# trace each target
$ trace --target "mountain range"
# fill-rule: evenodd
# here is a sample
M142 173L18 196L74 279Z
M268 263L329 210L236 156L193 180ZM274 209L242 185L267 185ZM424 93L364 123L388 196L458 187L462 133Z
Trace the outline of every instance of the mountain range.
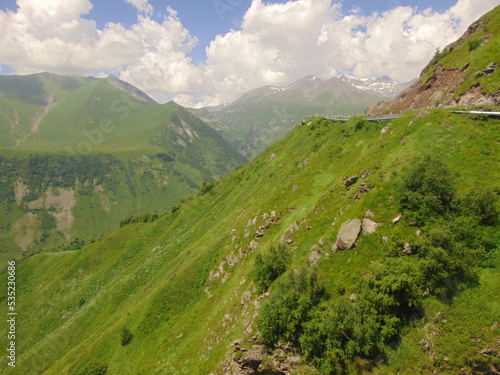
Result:
M192 112L217 129L244 157L251 158L287 134L296 123L311 115L356 114L363 113L368 106L381 101L393 98L408 85L399 85L386 76L378 79L360 79L346 75L324 80L310 74L285 87L266 86L252 90L234 102L226 105L195 110Z
M15 260L16 300L15 369L0 361L4 374L82 375L149 374L203 375L464 374L496 374L500 372L500 336L498 292L500 288L500 121L496 104L442 108L433 104L423 108L407 108L397 99L371 109L403 112L397 117L372 122L360 114L344 122L313 115L298 122L286 135L236 170L201 186L197 195L184 200L156 218L124 219L119 229L75 251L47 251ZM422 83L451 61L466 63L461 75L428 88L430 97L464 101L473 89L487 102L498 93L498 76L491 69L491 43L499 38L500 5L480 19L474 32L465 34L460 45L426 68L418 81ZM142 157L144 144L171 164L197 135L217 133L176 104L159 105L157 115L169 124L159 133L134 133L138 144L125 143L124 139L110 133L110 145ZM2 160L32 160L17 169L9 167L13 174L5 188L19 185L16 173L41 170L34 160L14 154L35 147L34 136L63 153L67 144L41 127L52 124L43 120L38 131L16 134ZM319 89L330 84L309 77L296 83L301 93L318 93L327 103L335 94ZM123 119L126 132L141 119L146 126L145 108L158 105L134 101L143 115ZM408 89L402 97L406 103L419 103L420 90ZM95 94L87 95L86 108L95 102L110 103L101 91L98 101ZM243 102L259 102L260 95L271 96L271 88L264 93L246 94ZM100 182L90 177L85 185L93 196ZM0 335L0 345L11 352L12 342L7 335ZM55 195L54 188L43 197L46 207ZM23 186L37 180L38 172L22 180ZM7 285L12 274L0 274L0 283ZM8 306L8 293L0 293L0 304ZM112 157L109 145L94 146ZM491 35L489 42L474 42L478 36ZM352 92L338 77L332 83ZM39 184L44 187L56 178L49 176ZM164 148L174 143L175 156ZM111 177L118 174L110 170L99 175ZM163 133L175 137L161 143ZM458 87L453 93L440 89ZM105 87L116 86L98 80ZM129 174L139 169L133 164Z
M374 78L361 78L355 77L351 75L346 74L342 74L336 78L338 78L343 81L349 83L353 86L363 91L372 92L372 93L381 95L384 98L388 100L393 99L401 92L413 83L413 81L408 82L399 84L387 76L385 76Z

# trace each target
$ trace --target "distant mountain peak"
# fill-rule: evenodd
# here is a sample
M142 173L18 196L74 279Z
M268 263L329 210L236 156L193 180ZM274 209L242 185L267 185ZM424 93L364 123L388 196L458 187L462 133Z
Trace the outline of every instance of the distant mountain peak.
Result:
M295 81L286 87L289 88L300 85L314 85L319 84L324 81L324 80L315 76L311 74L309 74Z
M311 74L309 74L301 79L305 80L321 80L321 79Z
M144 92L131 84L121 80L110 73L105 79L114 86L131 94L138 101L144 104L148 104L152 105L159 103L157 102Z

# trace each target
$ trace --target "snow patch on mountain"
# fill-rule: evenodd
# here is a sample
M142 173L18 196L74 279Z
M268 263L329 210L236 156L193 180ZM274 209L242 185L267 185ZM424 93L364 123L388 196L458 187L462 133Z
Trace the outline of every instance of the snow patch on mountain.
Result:
M395 97L409 85L407 84L400 84L396 82L389 77L385 76L374 78L361 78L357 77L347 74L341 74L337 78L345 82L350 84L359 90L381 94L384 98L391 99Z

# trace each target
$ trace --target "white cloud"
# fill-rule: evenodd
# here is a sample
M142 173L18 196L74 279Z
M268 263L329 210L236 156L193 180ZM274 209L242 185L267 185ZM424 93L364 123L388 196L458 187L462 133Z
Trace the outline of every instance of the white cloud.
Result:
M284 85L309 73L326 78L345 72L351 72L359 76L373 76L388 75L399 81L407 81L416 77L431 58L437 48L442 48L458 38L469 24L498 4L498 0L486 0L479 2L472 0L459 0L455 6L444 12L433 12L431 8L419 13L416 8L399 6L380 14L376 13L364 17L355 8L344 14L340 3L334 3L329 0L300 0L277 4L268 4L260 0L254 0L244 17L241 30L231 31L215 38L207 49L207 65L210 69L209 78L213 79L218 101L230 100L237 93L242 93L254 87L267 84Z
M174 9L167 7L168 14L160 23L149 18L152 8L147 0L126 0L142 12L136 24L129 28L111 22L100 31L94 22L81 17L92 9L92 3L88 0L18 0L19 9L15 12L0 12L0 23L4 29L0 36L0 63L14 67L16 73L23 74L44 71L67 74L98 75L105 71L118 71L121 78L141 88L158 100L164 101L172 98L182 104L191 105L198 104L209 105L231 101L246 91L262 85L285 85L309 73L326 78L345 72L351 72L359 76L389 75L400 82L415 78L437 49L441 48L459 37L470 23L498 4L499 0L458 0L456 5L441 13L428 9L421 12L411 7L396 7L383 13L364 16L356 8L344 13L341 4L326 0L297 0L279 4L269 4L259 0L254 0L245 15L240 28L215 37L206 49L207 58L203 63L194 64L189 55L198 41L183 25Z
M140 15L136 24L129 29L118 23L108 23L103 30L96 28L96 22L81 18L93 7L89 0L18 0L19 9L15 12L0 12L0 22L6 31L0 34L0 60L3 64L12 66L18 74L26 74L43 71L65 74L95 75L105 70L119 71L126 75L132 71L149 69L152 63L166 63L172 72L183 63L190 65L190 61L186 56L197 42L182 25L178 19L170 15L160 23ZM172 86L176 89L182 85L178 83ZM173 78L178 81L177 75L172 73ZM152 88L145 84L146 89Z
M153 7L149 4L148 0L126 0L126 2L132 5L139 11L144 13L150 17L153 13Z

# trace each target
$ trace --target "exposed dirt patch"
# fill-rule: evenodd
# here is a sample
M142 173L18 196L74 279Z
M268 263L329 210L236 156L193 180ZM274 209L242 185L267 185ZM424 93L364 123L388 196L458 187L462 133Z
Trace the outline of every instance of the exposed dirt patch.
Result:
M26 252L33 243L35 236L35 230L34 228L37 223L37 215L34 213L27 213L13 224L13 232L14 239L16 243L22 251L22 252Z
M32 210L36 209L40 209L43 208L44 204L44 199L41 197L37 199L28 203L28 209Z
M75 190L71 189L58 188L57 195L53 193L52 189L48 189L46 192L45 207L48 208L53 208L62 210L66 210L70 209L75 205L76 201Z
M67 232L72 226L75 220L71 210L76 203L76 197L74 189L68 189L58 188L58 193L56 196L50 188L46 191L45 208L52 208L56 210L49 213L56 219L56 226L58 230L65 234L68 241L72 236Z
M108 198L103 194L100 195L101 204L102 208L108 213L112 212L111 211L111 204Z
M17 204L20 205L22 200L27 193L29 193L29 189L24 183L22 180L18 179L14 188L15 195L15 199Z
M434 74L424 85L418 80L391 102L384 102L369 109L368 112L373 115L377 115L384 114L388 112L396 112L436 107L440 107L448 105L455 105L455 99L453 98L454 90L458 88L462 81L462 71L455 69L445 69L441 66L438 66Z
M500 105L500 95L498 92L492 95L485 94L479 85L472 86L464 94L457 98L455 92L463 82L463 75L461 70L455 69L445 69L439 65L433 75L423 86L420 80L416 82L391 102L383 102L368 109L367 113L373 115L379 115L386 114L390 112L402 112L410 110L417 110L428 108L463 106L490 105L495 106Z

